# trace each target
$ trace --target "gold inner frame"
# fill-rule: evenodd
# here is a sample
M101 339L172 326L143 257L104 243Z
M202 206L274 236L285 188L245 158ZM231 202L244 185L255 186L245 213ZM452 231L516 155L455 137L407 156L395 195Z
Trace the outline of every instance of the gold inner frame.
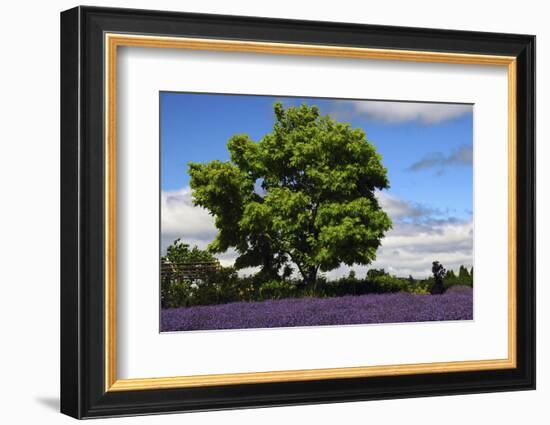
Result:
M150 36L106 33L105 41L105 230L105 391L123 391L278 382L364 377L491 370L515 368L517 363L516 354L516 288L517 284L516 267L517 240L516 219L516 72L516 57L504 56L347 47L297 44ZM117 50L119 46L241 52L271 54L335 57L362 59L393 60L400 61L502 66L507 67L508 77L508 358L502 359L426 363L296 370L145 378L118 379L116 369L117 356L116 293L117 244L116 240L117 182L116 178L117 68Z

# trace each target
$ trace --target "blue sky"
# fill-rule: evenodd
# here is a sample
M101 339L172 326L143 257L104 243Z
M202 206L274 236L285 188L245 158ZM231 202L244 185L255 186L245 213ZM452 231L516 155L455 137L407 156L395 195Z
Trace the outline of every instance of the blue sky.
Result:
M368 140L373 143L381 154L388 173L391 186L390 192L404 200L416 202L463 218L472 211L472 190L473 178L472 167L464 164L444 164L411 171L411 166L427 158L435 157L448 158L466 147L472 147L472 113L437 123L428 123L418 120L399 122L385 121L349 111L349 105L335 100L308 98L287 98L264 96L193 94L165 92L161 94L161 129L162 149L161 186L163 190L174 190L188 185L187 162L203 162L215 159L228 159L226 143L231 136L238 133L246 133L256 142L265 134L271 131L273 123L273 103L280 99L285 105L316 104L323 114L342 115L341 119L365 130Z
M233 134L246 133L256 142L272 129L274 119L272 104L279 100L286 106L304 103L317 105L322 113L364 129L368 140L376 147L388 172L390 188L385 195L385 201L394 222L398 222L397 238L415 231L409 226L418 225L417 231L442 232L441 223L466 223L471 225L473 186L472 155L473 135L473 109L471 105L443 104L408 102L356 101L338 99L296 98L268 96L228 95L162 92L160 96L161 108L161 187L163 194L171 194L172 203L161 206L163 232L168 240L177 234L177 223L170 223L173 211L163 211L176 205L174 194L183 192L189 197L187 163L228 159L226 142ZM466 247L460 261L471 258L471 249ZM472 237L470 231L465 233L466 245L471 247ZM186 217L195 212L186 199ZM192 237L200 246L209 242ZM398 243L393 258L397 257L400 247ZM181 232L189 233L189 229L182 228ZM455 228L444 230L453 233Z

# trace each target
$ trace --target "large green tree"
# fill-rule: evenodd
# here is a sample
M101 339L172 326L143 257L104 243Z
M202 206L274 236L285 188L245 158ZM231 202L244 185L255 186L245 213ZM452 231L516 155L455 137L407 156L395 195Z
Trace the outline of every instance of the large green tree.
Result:
M327 116L321 116L317 107L304 105L284 109L281 103L274 103L275 120L273 131L255 143L246 134L234 135L228 142L230 161L212 161L208 163L188 163L194 204L207 209L214 216L218 234L209 247L212 252L224 252L232 246L239 254L235 264L237 268L261 266L263 274L276 277L283 266L287 274L291 263L296 266L305 284L314 285L319 271L328 271L342 264L369 264L375 259L377 249L386 231L391 228L391 220L381 208L375 196L375 190L389 188L387 173L374 146L367 141L364 131L336 121Z

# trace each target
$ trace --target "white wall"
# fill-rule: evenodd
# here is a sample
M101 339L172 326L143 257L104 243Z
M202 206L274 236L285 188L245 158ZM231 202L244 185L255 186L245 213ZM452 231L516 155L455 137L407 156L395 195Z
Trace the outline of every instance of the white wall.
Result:
M0 25L2 48L0 67L0 178L2 201L0 212L0 284L3 292L0 298L0 324L3 337L0 343L0 417L3 423L69 423L70 419L58 414L59 338L59 81L59 12L77 4L70 1L55 0L47 2L14 1L3 4ZM334 2L283 0L272 1L212 0L96 1L96 5L322 20L537 34L538 116L538 218L538 259L550 257L549 236L550 197L544 183L550 178L550 167L543 167L549 156L550 125L544 118L550 114L548 99L550 67L550 33L543 1L464 1L459 2L425 1L364 2L349 0ZM550 292L544 280L540 260L538 284L538 390L534 392L507 393L253 410L133 418L112 420L108 423L178 423L184 420L191 424L237 424L313 422L317 424L338 422L357 423L456 424L491 422L502 424L546 422L550 415L544 403L550 399L550 333L548 329Z

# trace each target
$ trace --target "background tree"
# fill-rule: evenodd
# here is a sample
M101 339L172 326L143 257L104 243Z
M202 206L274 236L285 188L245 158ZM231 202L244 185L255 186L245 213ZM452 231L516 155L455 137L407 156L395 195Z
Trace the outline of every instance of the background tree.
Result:
M373 145L367 141L364 131L333 120L328 116L321 116L317 107L304 105L284 109L281 103L275 103L275 123L272 131L256 143L245 134L233 136L227 144L231 161L188 164L194 203L209 210L214 217L218 235L208 248L213 252L223 252L233 246L239 254L235 264L237 268L261 265L264 274L278 277L280 268L292 263L296 266L305 284L315 285L319 270L328 271L337 267L342 263L367 265L376 258L376 252L386 231L391 228L391 220L381 208L375 196L375 191L389 187L386 171Z
M389 274L387 273L386 273L384 269L369 269L366 274L367 278L373 280L377 278L378 277L386 276Z
M432 264L432 270L434 281L434 283L429 292L433 295L438 294L442 294L445 290L443 280L447 272L443 265L438 261L434 261Z
M189 245L184 243L178 238L167 249L166 255L161 259L175 264L182 263L205 262L218 261L209 251L199 249L196 245L191 250Z
M451 268L449 271L448 269L445 275L445 280L447 280L454 281L456 278L456 276L453 270Z
M472 280L470 274L468 270L465 266L461 265L459 269L458 278L458 282L461 284L470 284Z

